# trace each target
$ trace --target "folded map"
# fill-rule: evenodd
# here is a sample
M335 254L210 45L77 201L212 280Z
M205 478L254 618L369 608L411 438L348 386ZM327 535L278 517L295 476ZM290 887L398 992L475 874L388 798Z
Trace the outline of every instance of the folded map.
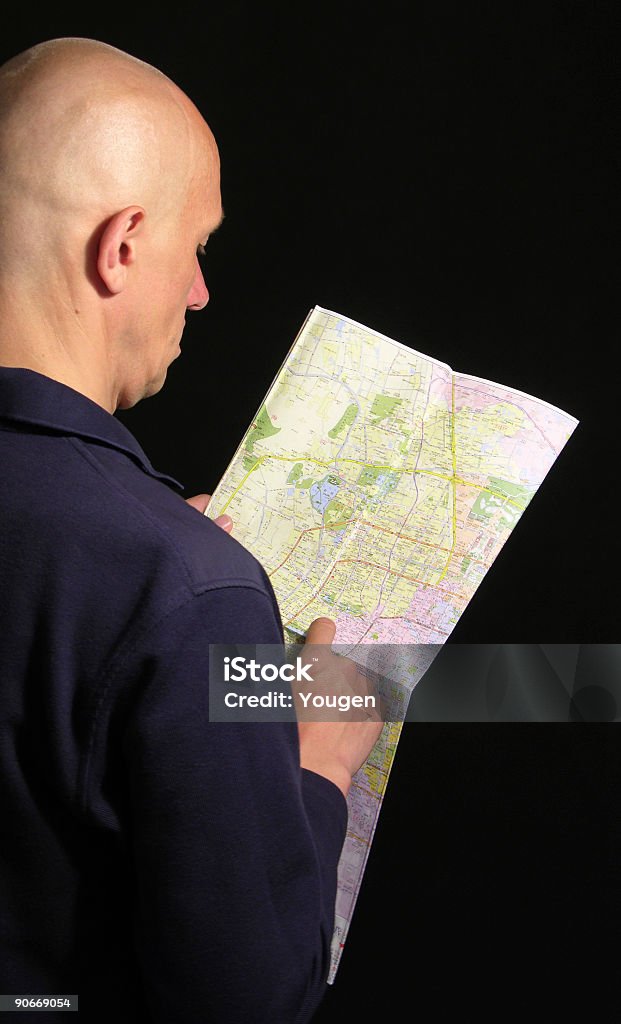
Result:
M399 676L399 713L391 714L369 759L354 778L348 800L348 832L341 855L330 983L334 979L357 897L403 721L403 706L440 645L445 642L500 550L577 425L578 420L542 400L503 385L454 371L447 365L340 314L315 306L310 312L213 495L206 514L213 518L227 511L234 521L234 536L256 556L268 574L277 597L285 630L298 641L315 617L328 615L337 623L335 643L355 651L365 644L384 645L407 652L403 664L392 667Z

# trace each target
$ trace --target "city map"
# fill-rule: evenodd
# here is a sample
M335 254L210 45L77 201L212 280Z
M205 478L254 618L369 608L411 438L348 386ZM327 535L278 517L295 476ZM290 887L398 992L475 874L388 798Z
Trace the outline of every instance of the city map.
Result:
M308 316L213 495L206 514L214 518L226 511L234 521L234 536L258 558L272 582L287 635L299 642L315 617L329 615L337 624L335 643L356 655L371 645L402 653L391 667L393 708L370 758L355 776L348 798L348 829L340 864L330 983L334 980L354 908L411 692L444 642L579 421L546 402L499 384L464 374L340 314L315 305Z

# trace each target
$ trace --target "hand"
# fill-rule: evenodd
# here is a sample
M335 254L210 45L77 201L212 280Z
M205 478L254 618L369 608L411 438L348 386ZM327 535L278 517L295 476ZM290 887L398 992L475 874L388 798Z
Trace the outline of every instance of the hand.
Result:
M212 496L208 494L200 494L195 496L185 499L188 504L203 514L208 506ZM216 518L214 522L227 533L232 533L233 524L230 516L224 514Z
M312 720L303 720L303 714L310 714L310 708L303 709L297 699L301 765L331 780L347 796L353 776L366 760L381 733L383 724L378 710L358 709L342 712L332 708L323 712L324 720L318 720L319 713L313 708ZM346 694L364 696L372 692L367 678L359 672L354 661L332 653L329 649L336 631L336 624L329 618L321 617L313 621L308 630L302 656L305 664L314 662L312 673L314 682L306 688L314 694ZM325 720L326 711L332 721Z

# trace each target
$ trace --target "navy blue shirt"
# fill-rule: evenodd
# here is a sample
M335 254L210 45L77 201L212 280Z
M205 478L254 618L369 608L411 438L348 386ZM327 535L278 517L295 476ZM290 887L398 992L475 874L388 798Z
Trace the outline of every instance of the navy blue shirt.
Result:
M118 419L75 390L27 369L0 368L0 993L79 994L81 1020L166 1024L309 1021L324 991L334 917L337 863L345 836L347 805L336 785L300 767L296 723L219 723L208 720L208 664L210 643L282 643L282 626L274 593L260 564L234 539L184 501L179 483L153 469L134 437ZM64 1014L47 1013L45 1021L72 1020Z

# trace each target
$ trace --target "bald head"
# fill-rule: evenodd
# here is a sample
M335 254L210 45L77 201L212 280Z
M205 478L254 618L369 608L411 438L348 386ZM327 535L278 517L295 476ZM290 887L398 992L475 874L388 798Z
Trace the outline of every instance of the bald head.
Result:
M16 199L61 214L97 210L101 215L134 202L150 207L153 215L166 212L184 196L200 163L204 169L217 158L213 135L188 97L159 70L113 47L95 40L66 38L48 41L23 52L0 68L0 203L4 214Z
M160 364L147 349L147 331L168 330L178 352L180 312L203 307L208 297L195 253L221 220L218 150L209 127L189 97L160 70L108 44L84 38L63 38L40 43L0 66L0 363L36 368L92 396L101 390L93 379L93 365L107 378L105 406L127 405L160 388L172 357L161 355ZM161 305L160 324L154 322ZM19 314L19 333L14 329Z

